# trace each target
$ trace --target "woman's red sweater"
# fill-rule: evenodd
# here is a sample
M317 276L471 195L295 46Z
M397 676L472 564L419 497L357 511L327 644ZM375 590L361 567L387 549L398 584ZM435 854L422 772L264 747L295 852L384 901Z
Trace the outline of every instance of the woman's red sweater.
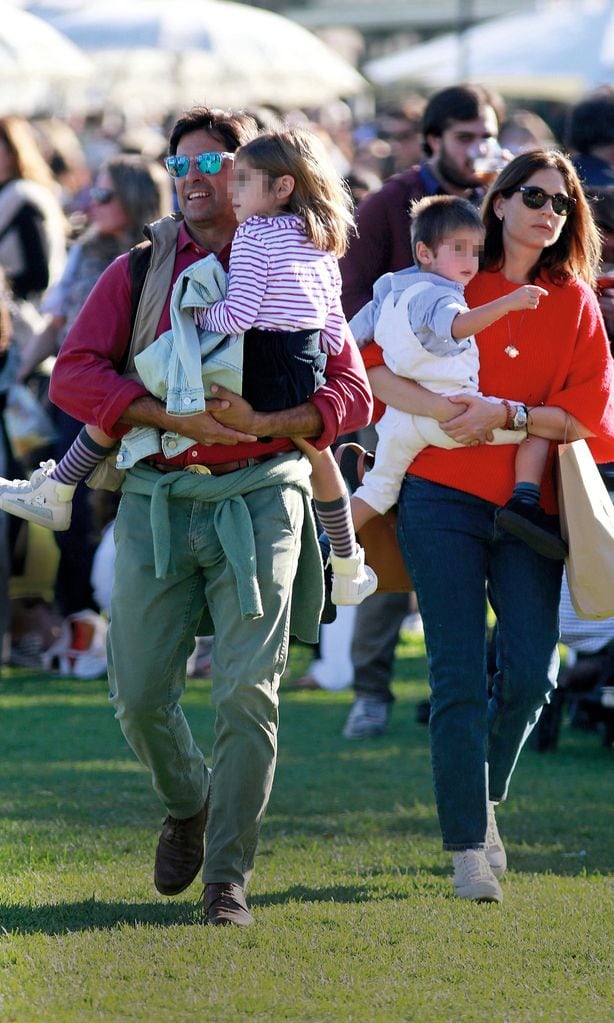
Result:
M589 286L572 278L557 285L549 279L536 282L549 290L536 309L507 314L476 336L480 354L480 390L485 394L522 402L529 406L546 405L564 408L597 436L588 442L597 461L614 461L614 421L613 364L607 337L596 298ZM446 450L429 445L412 463L411 474L470 493L500 505L510 498L514 483L514 461L518 445L496 446L483 445ZM470 307L480 306L516 289L500 272L481 271L466 288L465 297ZM557 510L553 471L555 446L553 442L542 485L542 506L551 514ZM374 342L363 351L366 368L384 363L381 349Z

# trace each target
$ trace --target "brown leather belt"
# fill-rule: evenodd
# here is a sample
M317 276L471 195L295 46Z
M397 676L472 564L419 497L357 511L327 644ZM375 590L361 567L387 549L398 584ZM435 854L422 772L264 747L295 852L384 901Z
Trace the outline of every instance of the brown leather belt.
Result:
M214 464L208 466L201 464L191 464L183 466L177 466L169 463L147 462L151 467L162 473L181 472L181 471L190 472L195 474L212 475L216 476L222 475L265 462L278 456L272 453L244 459L238 459L226 462Z

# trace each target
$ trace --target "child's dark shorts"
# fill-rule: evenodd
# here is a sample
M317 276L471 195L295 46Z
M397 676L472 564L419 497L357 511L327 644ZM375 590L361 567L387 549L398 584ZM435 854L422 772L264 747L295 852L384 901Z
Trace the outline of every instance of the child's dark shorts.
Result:
M288 332L253 328L244 333L243 396L257 411L270 412L291 408L304 403L325 381L326 355L320 349L320 330L307 330Z

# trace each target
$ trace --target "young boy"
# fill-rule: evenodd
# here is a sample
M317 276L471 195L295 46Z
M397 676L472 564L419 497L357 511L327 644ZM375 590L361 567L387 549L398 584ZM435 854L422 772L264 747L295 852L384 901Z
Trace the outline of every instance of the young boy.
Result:
M359 346L374 338L382 348L386 365L397 374L414 380L435 393L446 395L479 395L479 352L473 336L509 312L536 308L546 291L537 285L523 285L510 294L471 311L464 302L463 288L477 273L484 230L478 211L466 200L450 195L427 196L413 204L411 216L411 239L416 266L380 277L374 285L374 299L357 313L349 324ZM516 482L512 498L497 514L498 525L519 537L547 557L561 560L567 553L566 545L539 505L540 486L550 442L526 434L527 414L526 406L490 396L487 400L505 404L508 414L507 428L493 430L493 444L519 444L516 460ZM414 415L388 407L376 427L379 439L373 468L365 475L364 481L352 497L352 517L357 531L377 513L382 514L396 503L404 475L413 459L427 445L451 448L462 446L446 435L435 419Z

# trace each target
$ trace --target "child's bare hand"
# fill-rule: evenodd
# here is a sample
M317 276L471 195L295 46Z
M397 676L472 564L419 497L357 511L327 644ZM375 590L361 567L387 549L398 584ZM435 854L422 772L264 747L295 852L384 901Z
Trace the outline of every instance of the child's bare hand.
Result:
M549 294L544 288L534 285L523 285L509 296L509 311L513 311L537 308L542 297Z

